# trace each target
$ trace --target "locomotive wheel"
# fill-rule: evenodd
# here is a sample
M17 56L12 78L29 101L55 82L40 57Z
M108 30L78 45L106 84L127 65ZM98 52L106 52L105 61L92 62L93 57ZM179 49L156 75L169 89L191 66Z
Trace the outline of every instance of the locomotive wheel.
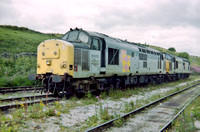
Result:
M64 94L62 90L60 90L56 89L54 93L54 96L57 97L62 97L60 98L66 97L68 99L71 95L72 97L73 92L71 87L69 87L69 89L68 87L66 91L64 91Z
M77 98L81 98L85 95L84 90L84 86L83 85L85 84L81 83L78 85L78 89L76 90L76 94Z
M125 90L127 86L125 83L125 79L123 78L122 77L120 84L120 89Z
M98 96L99 96L101 92L101 91L102 90L98 89L90 93L93 95Z
M56 97L64 97L64 95L60 90L56 89L55 88L54 95Z
M114 90L114 84L111 83L109 87L106 88L106 93L107 95L111 92L110 91Z
M81 98L84 97L85 93L82 91L76 91L76 96L77 98Z
M69 97L73 95L73 87L68 87L65 94L66 94L66 98L68 99Z

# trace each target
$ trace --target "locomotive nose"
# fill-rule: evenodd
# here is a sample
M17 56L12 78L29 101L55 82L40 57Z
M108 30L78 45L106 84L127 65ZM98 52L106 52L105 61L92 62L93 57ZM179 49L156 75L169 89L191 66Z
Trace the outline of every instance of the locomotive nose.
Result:
M61 40L48 40L43 42L38 46L38 50L37 69L37 74L43 74L50 73L60 75L69 74L73 76L73 67L72 69L74 62L74 49L73 45L68 42Z

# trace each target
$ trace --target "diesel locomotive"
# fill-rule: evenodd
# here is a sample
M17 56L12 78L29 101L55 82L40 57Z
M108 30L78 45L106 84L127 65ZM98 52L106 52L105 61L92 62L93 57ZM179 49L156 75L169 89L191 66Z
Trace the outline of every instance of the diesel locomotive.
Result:
M172 81L189 77L190 73L190 62L186 59L182 58L166 53L162 53L159 51L152 48L140 45L136 43L126 41L108 36L102 33L92 32L76 28L75 29L71 29L60 39L53 39L47 40L39 44L37 51L37 75L31 78L42 82L45 92L50 92L57 96L68 96L75 93L76 95L80 96L87 92L101 91L104 90L108 91L111 89L120 88L122 89L128 86L133 87L137 85L152 83L160 83L166 81Z

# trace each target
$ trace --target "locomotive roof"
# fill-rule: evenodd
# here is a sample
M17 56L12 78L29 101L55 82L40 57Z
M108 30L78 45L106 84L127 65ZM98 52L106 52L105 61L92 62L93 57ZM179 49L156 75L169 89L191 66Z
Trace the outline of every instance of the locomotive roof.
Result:
M110 41L113 41L113 45L114 43L116 47L116 42L119 43L119 46L122 46L121 44L124 44L123 47L126 45L128 46L125 46L129 49L134 47L135 50L140 51L139 49L145 49L147 51L152 51L157 53L161 53L161 52L155 49L148 47L140 45L136 43L127 41L128 40L123 40L116 38L114 38L104 34L96 32L86 31L89 35L103 38L106 40L110 39Z
M132 42L126 41L128 40L123 40L116 38L111 37L105 34L91 31L89 31L81 29L76 28L74 29L70 29L70 31L82 31L89 35L89 36L102 38L107 42L105 43L114 48L119 48L121 49L122 47L128 49L132 50L131 49L138 51L139 53L141 48L142 49L144 49L140 52L145 51L145 53L148 51L156 52L157 53L161 53L161 52L155 49L149 47L143 46L139 44Z

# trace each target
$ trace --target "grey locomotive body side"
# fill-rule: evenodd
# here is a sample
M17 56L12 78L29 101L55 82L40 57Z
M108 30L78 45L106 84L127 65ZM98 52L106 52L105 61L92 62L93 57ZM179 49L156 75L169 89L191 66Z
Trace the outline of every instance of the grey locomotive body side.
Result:
M141 46L131 43L117 39L106 36L101 34L95 33L90 33L90 35L94 37L95 35L95 39L98 38L99 42L99 48L95 49L92 49L92 44L91 42L91 47L86 48L82 48L78 46L75 45L75 58L74 56L75 61L73 62L75 62L74 66L75 66L74 78L103 77L108 77L116 75L119 76L125 76L150 75L165 74L164 65L163 60L162 53L154 49Z

